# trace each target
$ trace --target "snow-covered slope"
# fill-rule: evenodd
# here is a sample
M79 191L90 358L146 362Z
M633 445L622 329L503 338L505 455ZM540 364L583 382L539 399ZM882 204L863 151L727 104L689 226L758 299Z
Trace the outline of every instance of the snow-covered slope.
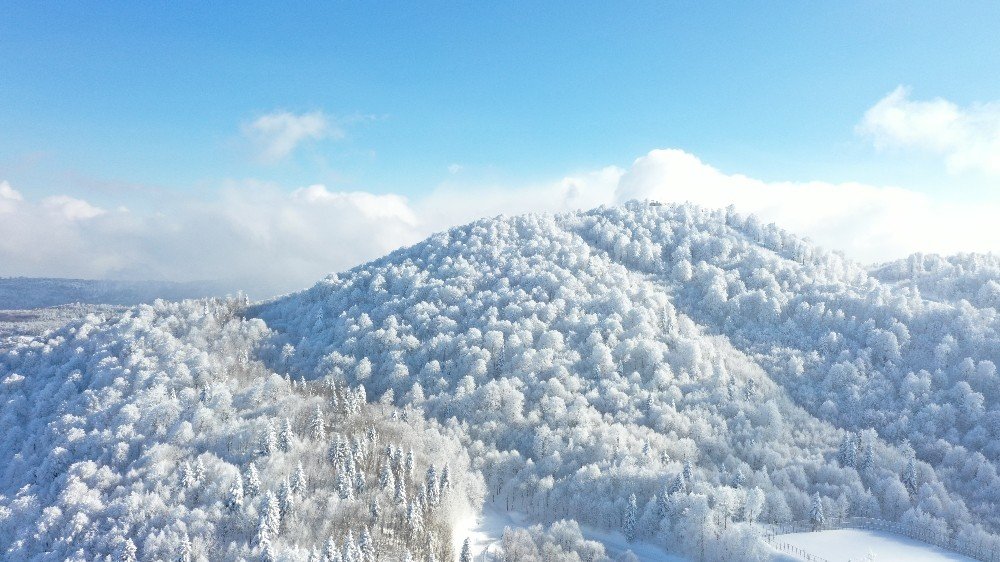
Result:
M156 557L180 546L183 530L204 557L259 555L265 550L251 527L260 524L260 500L239 514L252 522L234 527L222 501L237 469L264 460L274 493L293 468L283 457L261 456L248 445L288 412L296 413L295 434L306 432L309 412L318 404L332 415L328 388L355 396L362 387L383 432L415 449L420 468L449 460L459 485L454 506L438 511L418 502L441 525L431 532L407 514L421 487L406 479L405 499L381 489L383 505L399 514L389 532L366 523L357 500L332 501L341 514L300 532L277 528L271 550L279 559L306 560L307 549L331 534L339 542L368 528L379 548L440 553L463 508L478 503L477 476L485 478L487 510L512 510L551 528L514 536L504 544L528 557L572 560L603 556L560 519L570 519L693 559L765 559L772 554L751 522L859 515L884 518L939 532L996 557L1000 527L1000 385L995 366L1000 354L997 311L988 302L927 298L924 291L810 246L794 236L731 212L636 203L582 213L486 219L436 235L374 262L331 276L308 290L245 308L207 301L142 308L122 319L86 323L0 353L4 430L17 427L5 437L0 466L9 466L0 487L0 543L12 539L11 553L41 553L62 535L61 553L114 549L68 524L79 513L111 527L101 537L138 537L140 553ZM216 494L180 493L179 466L209 454L220 463ZM100 500L66 504L68 480L46 469L53 453L72 471L109 469L122 480L77 475ZM330 473L328 494L338 495L336 477L347 467L308 454L317 444L304 438L300 456L309 475ZM169 513L173 519L118 526L126 490L160 499L133 503L134 513ZM222 414L203 395L207 386L227 388ZM131 404L150 419L143 425L115 413ZM208 434L174 440L184 423ZM326 429L355 427L348 418L336 418ZM119 440L130 443L126 457L112 456ZM393 454L367 457L376 466L387 458L394 476ZM404 417L423 442L393 422ZM207 406L218 423L197 424ZM309 383L281 386L285 376ZM151 412L170 411L165 425ZM235 453L221 443L244 443Z
M313 553L337 551L356 561L361 552L378 549L386 559L402 559L404 552L450 559L455 547L451 531L456 519L470 517L482 497L481 477L469 471L470 459L451 432L406 411L367 402L362 390L345 388L330 380L295 383L269 370L254 357L254 350L270 336L262 321L239 318L241 302L211 300L143 306L108 320L92 316L35 340L0 352L0 560L305 560Z
M396 403L420 406L429 416L461 425L496 499L541 520L570 517L595 526L620 527L630 494L637 497L636 534L661 539L669 548L715 557L753 551L733 520L807 518L816 493L830 516L851 514L910 520L915 525L946 526L962 540L978 541L997 528L998 399L996 310L929 302L908 289L884 285L847 259L815 249L790 234L729 212L635 203L622 207L565 215L482 220L328 279L309 290L253 309L276 333L269 361L295 373L309 378L332 373Z

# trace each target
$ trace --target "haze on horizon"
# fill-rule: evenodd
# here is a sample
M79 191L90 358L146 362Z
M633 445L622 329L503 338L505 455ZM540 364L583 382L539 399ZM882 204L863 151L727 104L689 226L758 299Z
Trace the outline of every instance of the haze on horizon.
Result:
M513 5L312 4L288 8L240 5L9 5L0 26L0 275L175 280L225 279L265 295L307 286L328 272L342 270L446 228L484 216L587 208L636 198L735 207L866 264L896 259L913 252L994 252L1000 249L1000 231L992 227L1000 205L1000 41L995 33L1000 7L986 1L947 6L898 2L790 6L781 12L746 6L703 7L641 2L629 6Z

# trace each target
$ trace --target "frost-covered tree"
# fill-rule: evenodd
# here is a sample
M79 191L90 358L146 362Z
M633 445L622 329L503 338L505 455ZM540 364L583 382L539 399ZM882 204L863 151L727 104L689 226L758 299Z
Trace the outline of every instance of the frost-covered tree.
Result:
M325 421L323 411L320 405L317 404L310 421L310 435L312 439L319 441L324 440L326 435Z
M281 429L278 435L278 448L285 453L290 452L292 439L294 433L290 419L285 417Z
M255 497L261 493L261 483L258 471L255 464L251 461L246 470L246 482L245 493L251 497Z
M137 547L131 538L127 538L122 542L115 560L118 562L137 562Z
M261 510L261 524L268 538L275 537L280 533L281 527L281 505L277 496L269 490L263 495Z
M226 500L226 506L230 511L235 513L242 510L244 501L244 490L243 477L238 471L234 480L228 492Z
M467 537L463 542L461 551L460 553L459 562L472 562L472 554L470 541Z
M850 434L844 438L839 449L838 457L842 466L848 467L852 467L856 466L858 453L856 436Z
M291 492L296 495L301 495L305 493L308 483L306 474L301 461L297 461L297 466L291 481Z
M341 562L341 553L337 546L335 539L331 536L327 540L324 546L322 556L323 562Z
M383 461L379 475L379 486L381 490L395 489L396 484L391 465L391 458L387 456Z
M179 543L178 552L176 558L176 562L192 562L193 552L193 545L186 531L182 533Z
M633 542L636 538L638 519L638 510L637 501L635 494L631 494L626 505L622 526L622 532L628 542Z
M824 511L822 500L818 492L813 495L810 511L810 521L814 528L815 529L822 528L826 521Z
M917 472L915 458L911 457L908 460L903 472L903 482L907 489L912 494L916 494L920 484Z
M341 470L337 476L337 488L340 499L345 500L349 500L353 498L354 494L354 484L351 479L346 470Z
M363 529L359 538L359 548L361 555L361 559L365 562L373 562L376 558L376 548L371 535L367 529Z
M278 448L278 441L277 434L272 421L269 419L262 435L260 445L260 454L266 456L270 455Z

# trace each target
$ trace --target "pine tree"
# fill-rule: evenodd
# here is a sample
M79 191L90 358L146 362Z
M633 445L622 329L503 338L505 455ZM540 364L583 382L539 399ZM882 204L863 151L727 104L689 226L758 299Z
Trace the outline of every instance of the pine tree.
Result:
M622 526L622 530L625 537L628 542L632 542L635 540L636 536L638 521L638 511L637 500L635 494L631 494L628 500Z
M367 485L365 477L363 471L356 469L354 479L354 486L356 494L360 494L364 493Z
M380 489L384 491L395 487L395 481L390 463L390 459L386 458L384 461L379 474L379 483Z
M330 393L330 405L333 412L340 412L340 408L341 406L340 402L338 398L337 391L336 387L334 387L334 391Z
M359 540L359 544L362 560L365 562L375 562L375 544L368 530L363 528Z
M352 531L349 528L345 537L342 552L342 558L343 562L360 562L356 554L356 545L355 545Z
M338 453L340 446L340 442L341 438L339 433L335 433L328 449L327 448L326 460L332 464L336 466L339 461L338 457Z
M277 557L274 551L273 545L269 539L261 546L261 562L277 562Z
M670 486L664 484L661 494L657 498L656 507L657 505L657 514L661 519L667 515L669 511L670 501Z
M271 491L267 491L264 496L262 513L263 523L267 526L268 538L279 535L281 524L281 508L278 498Z
M741 469L737 468L737 469L733 476L733 488L741 488L745 481L744 475Z
M441 473L440 486L440 495L442 499L451 488L450 473L450 468L449 463L445 463Z
M671 495L686 491L686 484L683 472L677 475L673 482L670 486L668 490L668 494Z
M192 473L196 484L200 484L204 481L206 473L206 469L203 462L199 456L195 461Z
M435 506L438 504L439 494L439 483L435 467L432 463L427 469L426 478L427 499L430 506Z
M291 424L290 419L286 417L284 420L280 433L278 435L278 446L282 452L290 452L292 439L294 433Z
M189 462L185 461L181 468L180 476L182 484L184 487L189 489L194 488L197 482L193 468Z
M394 499L398 505L402 506L406 504L407 500L407 496L404 481L402 477L399 477L395 482Z
M305 493L307 486L307 478L301 461L299 461L295 472L291 482L291 490L296 495L301 495Z
M875 465L875 454L874 445L872 441L869 439L863 443L859 454L858 465L859 470L869 470Z
M310 424L310 432L312 439L320 441L324 439L326 434L324 417L322 409L319 405L316 405Z
M343 500L349 500L353 498L353 484L347 474L346 470L341 470L338 475L337 482L338 496Z
M436 553L435 538L433 533L429 533L427 539L427 545L426 549L428 553L427 558L427 562L437 562Z
M376 497L375 495L370 502L369 517L369 524L373 527L377 527L380 521L380 517L381 513L377 495Z
M825 517L821 498L818 492L813 495L810 513L810 521L815 529L821 528L825 523Z
M119 548L118 553L116 558L116 562L137 562L137 547L131 538L126 538Z
M683 475L684 481L686 485L691 483L693 476L693 466L689 458L684 462L683 469Z
M182 535L178 551L177 562L192 562L193 547L186 530Z
M257 546L263 549L270 544L271 532L267 519L266 514L262 514L257 526L256 537L255 541Z
M857 437L853 434L848 434L842 442L838 454L838 459L842 466L847 467L854 467L857 463L858 448L857 447Z
M325 562L341 562L341 555L334 538L331 535L326 542L324 547L322 560Z
M414 467L414 453L412 449L410 449L407 454L405 461L404 471L407 482L412 482Z
M287 518L294 511L295 503L295 496L288 478L286 476L279 488L278 496L279 506L282 518Z
M236 477L228 492L225 504L229 511L234 513L239 511L242 509L244 501L244 491L243 478L241 474L237 472Z
M407 533L411 535L416 535L420 533L422 529L422 516L418 505L414 502L410 502L407 507L406 517L407 527Z
M460 556L459 562L472 562L472 557L470 541L467 537L463 543L461 551Z
M264 456L270 456L277 448L277 435L273 424L270 419L268 421L261 439L260 453Z
M911 494L915 494L919 487L919 483L916 466L915 458L911 456L908 461L903 473L903 482L904 484Z
M247 469L246 480L246 486L245 491L249 496L254 497L260 493L261 489L261 483L255 463L250 462Z

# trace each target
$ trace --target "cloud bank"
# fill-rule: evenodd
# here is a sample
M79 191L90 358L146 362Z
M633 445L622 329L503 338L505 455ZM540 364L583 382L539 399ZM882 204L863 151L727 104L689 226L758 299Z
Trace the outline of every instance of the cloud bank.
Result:
M210 201L178 200L153 215L102 209L76 198L56 196L34 201L25 198L6 182L0 182L0 275L189 280L228 280L260 297L308 286L327 273L343 270L417 241L436 231L486 216L532 212L556 212L618 203L635 198L723 207L732 204L742 213L751 213L862 262L886 261L917 251L944 253L1000 251L1000 231L988 227L1000 211L997 205L944 204L923 194L899 188L852 183L798 182L766 182L738 174L727 174L678 149L655 150L637 159L628 169L612 166L523 186L446 184L420 198L408 199L399 195L336 191L318 184L289 191L277 185L244 180L223 187Z
M910 89L900 86L869 109L858 127L859 132L871 138L878 148L913 149L943 157L950 171L978 170L991 174L1000 174L1000 102L977 104L962 108L947 100L939 98L929 101L917 101L910 99Z

